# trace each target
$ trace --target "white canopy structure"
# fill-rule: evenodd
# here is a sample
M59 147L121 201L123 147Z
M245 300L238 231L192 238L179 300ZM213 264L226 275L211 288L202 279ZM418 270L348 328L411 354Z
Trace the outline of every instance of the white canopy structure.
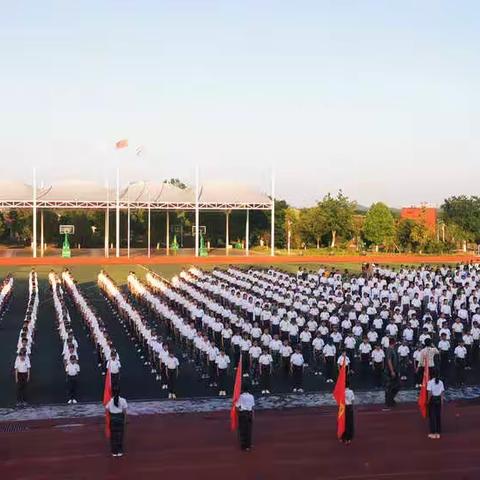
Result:
M274 255L274 183L272 177L272 190L270 195L258 191L248 186L231 182L207 182L200 185L198 181L198 173L195 187L180 188L169 183L150 181L138 181L129 183L126 187L120 188L119 180L117 171L117 189L109 188L93 182L77 180L61 181L45 187L37 188L35 174L32 185L13 181L0 181L0 209L33 209L33 236L32 243L33 257L37 257L37 211L40 210L41 218L41 252L43 256L43 209L105 209L105 257L109 254L108 224L109 220L108 210L116 209L116 257L120 256L120 213L122 209L128 211L127 254L130 255L130 209L148 209L148 256L150 256L150 211L166 210L167 232L166 244L169 251L169 210L195 210L195 256L199 255L199 214L201 210L226 211L226 244L228 249L229 213L233 210L243 210L247 211L246 224L246 254L249 252L248 238L249 234L249 210L272 210L271 241L271 254Z

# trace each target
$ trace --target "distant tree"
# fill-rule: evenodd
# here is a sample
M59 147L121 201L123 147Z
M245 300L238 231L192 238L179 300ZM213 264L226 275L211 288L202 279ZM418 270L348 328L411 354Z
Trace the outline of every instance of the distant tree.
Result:
M163 184L164 183L166 183L177 187L183 190L187 189L189 187L179 179L177 178L172 178L168 180L164 180Z
M351 201L340 190L335 198L329 193L319 202L317 206L320 210L325 225L325 229L331 233L331 248L335 248L337 235L340 235L346 237L351 235L353 228L353 218L356 208L356 203Z
M284 225L285 233L287 240L287 246L288 244L288 236L290 231L290 240L292 248L298 248L300 245L300 219L299 210L289 207L285 211L285 221Z
M299 221L299 225L302 238L306 245L313 241L316 243L316 249L320 248L320 241L325 234L329 232L327 228L323 210L318 206L301 210Z
M388 206L381 202L379 202L372 205L368 211L365 219L365 223L363 228L363 232L366 240L374 244L377 252L380 245L390 244L394 238L395 230L394 218Z
M442 217L446 224L454 224L473 240L480 241L480 197L474 196L469 197L469 196L462 195L460 196L453 196L445 199L441 208L442 210Z
M411 244L415 249L421 253L429 241L431 241L433 237L432 232L428 228L424 222L415 222L411 230L410 236Z
M401 219L398 223L396 233L396 242L400 250L407 251L412 249L412 241L411 236L413 228L415 225L415 221L408 219Z

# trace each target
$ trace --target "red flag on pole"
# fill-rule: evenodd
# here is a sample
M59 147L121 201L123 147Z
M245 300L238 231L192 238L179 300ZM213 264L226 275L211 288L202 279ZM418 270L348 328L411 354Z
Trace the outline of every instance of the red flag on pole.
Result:
M341 366L338 378L335 387L333 391L333 395L336 401L338 406L337 423L337 437L341 438L345 430L345 401L346 379L346 362L344 361Z
M418 403L422 417L425 418L427 417L428 399L427 385L429 381L429 374L428 359L428 355L425 359L424 371L422 383L418 399Z
M232 431L237 430L238 426L238 413L236 408L236 404L239 399L241 394L242 372L242 355L241 353L239 360L236 373L235 380L234 388L232 398L232 405L230 413L230 426Z
M123 139L118 141L117 141L115 145L117 149L127 148L128 146L128 139Z
M109 367L107 370L105 381L103 397L103 405L106 406L112 398L112 394L111 375ZM110 416L108 410L105 415L105 434L106 438L110 438Z

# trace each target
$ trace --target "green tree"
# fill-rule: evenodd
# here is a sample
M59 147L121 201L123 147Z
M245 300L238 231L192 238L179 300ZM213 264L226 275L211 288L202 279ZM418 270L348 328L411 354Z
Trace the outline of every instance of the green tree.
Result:
M394 238L395 230L394 218L389 208L383 202L379 202L372 205L368 211L365 220L363 231L365 239L375 245L375 248L378 253L379 244L380 245L390 244Z
M340 190L335 198L329 193L318 203L317 207L320 209L321 215L324 221L325 229L331 233L331 248L335 248L337 235L347 237L351 235L353 228L353 218L356 208L356 203L351 201Z
M290 232L290 243L293 248L298 248L300 245L300 217L299 210L291 207L288 207L285 211L285 221L284 225L287 241L287 247L288 245L288 237Z
M410 235L411 243L414 248L421 253L429 241L433 239L431 231L427 227L424 222L414 222Z
M453 196L445 199L441 208L442 210L442 215L445 223L450 225L455 224L473 240L480 241L480 197L474 196L469 197L465 195Z
M300 214L299 225L301 236L304 242L308 244L312 241L316 243L316 249L320 248L320 244L322 237L330 231L327 229L323 211L319 206L303 209Z
M412 249L412 243L411 234L414 226L416 222L410 219L401 219L398 223L397 227L396 236L396 242L400 250L407 251Z

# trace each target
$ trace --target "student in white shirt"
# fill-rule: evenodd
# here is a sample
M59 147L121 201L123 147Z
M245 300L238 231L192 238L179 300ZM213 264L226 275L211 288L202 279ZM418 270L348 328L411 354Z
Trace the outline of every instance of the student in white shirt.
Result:
M110 434L111 450L112 456L117 457L123 456L123 449L124 431L126 422L128 405L124 397L120 397L118 389L113 389L113 396L105 406L105 409L108 413L110 418Z
M178 372L179 360L175 356L173 351L170 351L168 356L165 362L168 382L169 399L176 399L176 381L178 376Z
M445 390L443 382L439 378L438 374L436 372L434 378L430 380L427 385L428 399L428 406L430 433L428 437L432 439L439 439L441 432L441 411L444 398L444 390Z
M261 394L269 394L271 389L271 376L272 370L273 358L269 351L267 347L263 347L263 352L259 358L260 374Z
M251 448L253 411L255 404L254 398L250 391L248 384L242 385L242 392L235 405L238 410L239 420L239 437L241 450L245 451L249 451Z
M31 368L30 361L26 354L25 350L21 349L15 361L14 367L15 375L15 379L17 387L17 407L27 406L25 391L27 385L30 380L30 370Z
M354 435L354 416L353 405L355 397L353 392L350 388L348 377L346 380L345 399L345 429L343 434L340 440L345 444L350 444L353 439Z
M219 396L226 396L226 386L227 374L230 363L230 359L228 355L226 355L224 350L221 350L215 361L216 362L219 393Z
M66 374L67 378L68 398L68 404L76 404L77 402L76 398L77 388L78 383L77 379L80 371L80 367L78 363L76 355L71 355L65 367Z
M109 368L111 376L112 388L119 388L121 364L116 351L112 350L110 355L110 359L107 362L107 371Z
M462 338L457 346L454 351L455 361L456 379L459 386L465 386L465 371L467 351Z
M375 386L379 388L382 384L382 379L384 367L385 354L380 345L376 344L374 349L371 353L373 369L374 372Z
M295 352L291 355L290 360L290 368L293 378L293 392L303 392L302 384L303 380L304 357L302 355L300 346L297 345L295 348Z

